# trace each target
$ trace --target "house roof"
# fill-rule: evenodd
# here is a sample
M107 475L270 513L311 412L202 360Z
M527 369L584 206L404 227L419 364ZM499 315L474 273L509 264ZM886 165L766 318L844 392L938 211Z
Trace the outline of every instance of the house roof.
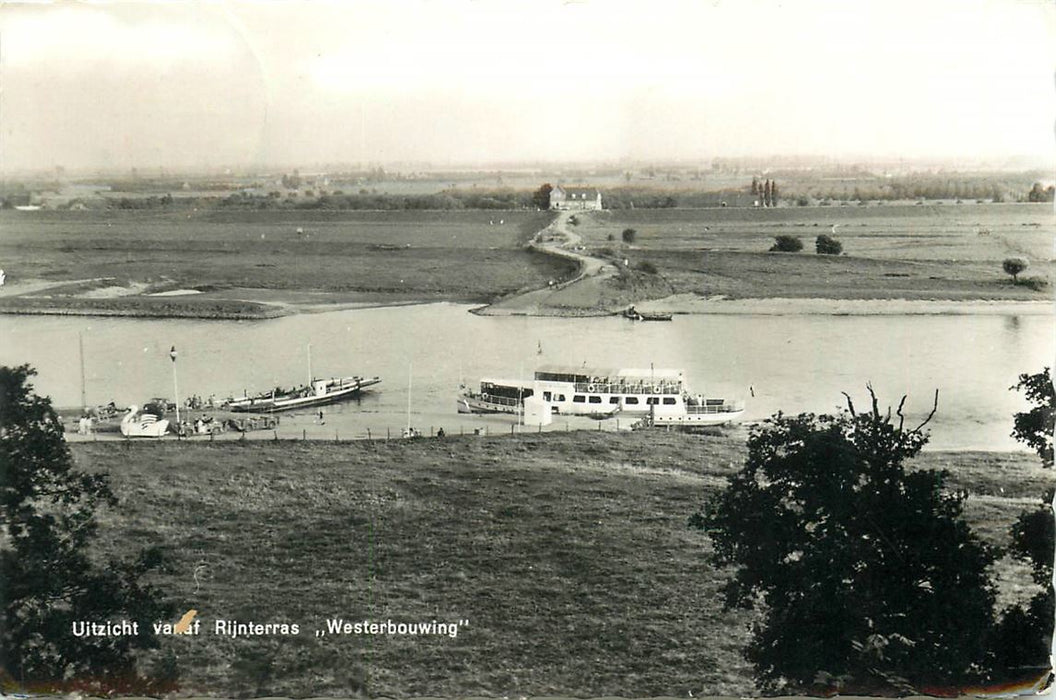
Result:
M552 197L554 193L559 191L569 197L575 194L577 198L594 198L599 194L599 190L594 187L582 185L556 185L551 192Z

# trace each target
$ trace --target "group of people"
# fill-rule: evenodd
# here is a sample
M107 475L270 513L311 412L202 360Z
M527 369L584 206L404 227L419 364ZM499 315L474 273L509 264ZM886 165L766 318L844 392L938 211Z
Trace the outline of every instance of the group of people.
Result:
M203 400L199 395L193 395L184 401L185 407L192 410L196 410L204 408L208 408L212 409L216 406L215 395L211 395L206 399Z

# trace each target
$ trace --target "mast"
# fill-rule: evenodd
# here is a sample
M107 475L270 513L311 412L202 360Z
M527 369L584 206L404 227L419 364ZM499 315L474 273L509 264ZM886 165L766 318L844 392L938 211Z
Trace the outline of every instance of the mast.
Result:
M86 381L85 362L83 336L83 332L79 332L79 346L81 375L81 404L83 410L87 410L86 395Z
M408 388L407 411L407 432L410 436L411 424L411 410L412 400L411 396L413 372L413 363L409 363Z
M311 348L311 344L308 342L307 349L308 373L308 385L311 386L314 378L313 376L312 369Z

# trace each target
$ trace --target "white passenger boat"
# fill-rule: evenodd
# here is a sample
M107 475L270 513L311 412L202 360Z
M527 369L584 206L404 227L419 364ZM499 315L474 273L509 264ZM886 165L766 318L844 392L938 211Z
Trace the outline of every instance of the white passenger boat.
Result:
M537 370L532 380L482 379L479 391L462 390L458 398L458 410L463 413L520 413L525 398L536 395L549 405L553 414L604 417L627 414L638 416L649 416L654 425L675 425L698 426L719 425L739 420L744 412L743 402L691 393L686 385L682 370L664 369L607 369L546 366Z

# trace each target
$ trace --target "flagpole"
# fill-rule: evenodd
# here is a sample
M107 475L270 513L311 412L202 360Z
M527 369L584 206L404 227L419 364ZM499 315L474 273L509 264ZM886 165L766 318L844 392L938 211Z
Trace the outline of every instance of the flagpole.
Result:
M178 391L178 387L176 366L177 352L174 345L171 348L169 355L172 362L173 371L174 393L176 409L176 421L178 427L180 423L180 404Z

